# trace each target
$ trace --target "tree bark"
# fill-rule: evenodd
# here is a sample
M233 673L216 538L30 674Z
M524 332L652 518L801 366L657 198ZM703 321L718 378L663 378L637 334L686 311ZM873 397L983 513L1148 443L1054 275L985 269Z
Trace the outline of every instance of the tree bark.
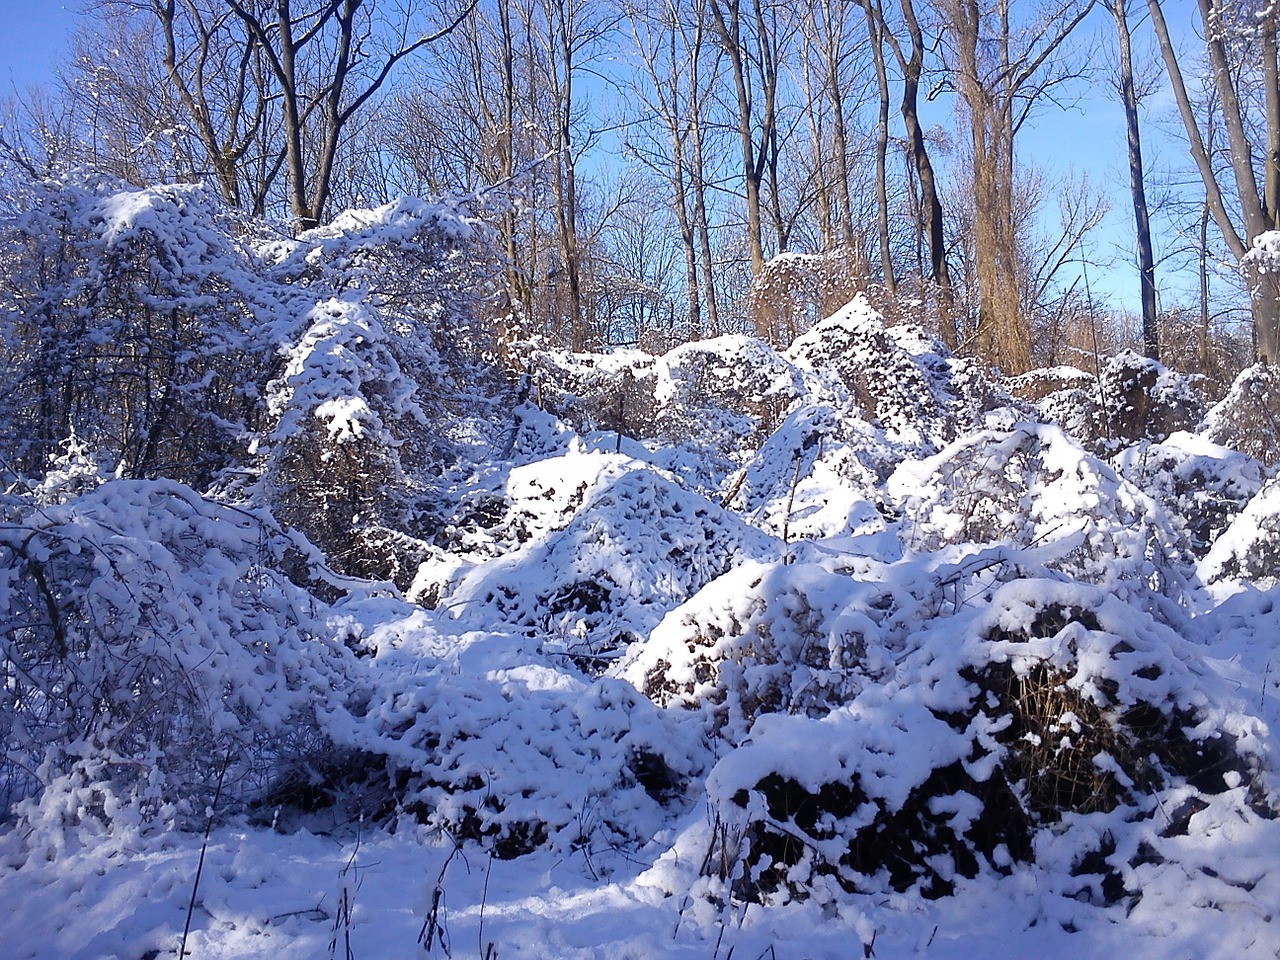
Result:
M1110 8L1116 24L1119 50L1119 86L1126 123L1128 161L1132 204L1134 209L1141 298L1144 353L1152 359L1159 360L1160 352L1154 260L1149 214L1145 190L1145 176L1139 122L1138 103L1133 74L1130 30L1128 21L1127 0L1110 0Z
M944 211L918 113L919 86L922 75L925 46L921 27L916 16L912 0L900 0L900 6L910 45L910 55L905 54L892 32L885 27L883 34L895 55L903 75L903 90L900 109L907 135L908 152L920 186L920 200L927 231L931 278L938 287L941 334L944 342L951 349L958 348L960 339L953 308L953 293L945 246Z
M1268 88L1264 94L1266 132L1262 167L1263 183L1261 191L1255 178L1252 147L1244 123L1240 98L1222 27L1221 8L1212 0L1197 0L1204 28L1206 50L1226 132L1243 233L1233 221L1189 96L1159 0L1147 0L1158 42L1187 136L1191 153L1205 189L1207 206L1227 247L1237 260L1243 261L1255 237L1280 225L1280 214L1272 198L1280 198L1280 92L1275 87L1280 74L1276 60L1276 19L1262 22L1259 40L1261 73ZM1241 267L1249 290L1257 356L1263 363L1280 363L1280 292L1273 277L1262 275L1248 262Z
M877 208L877 232L883 284L887 293L893 295L896 291L890 236L887 185L888 126L890 106L888 80L884 55L884 20L873 11L871 0L864 0L863 5L877 82L878 104L875 155L875 189Z

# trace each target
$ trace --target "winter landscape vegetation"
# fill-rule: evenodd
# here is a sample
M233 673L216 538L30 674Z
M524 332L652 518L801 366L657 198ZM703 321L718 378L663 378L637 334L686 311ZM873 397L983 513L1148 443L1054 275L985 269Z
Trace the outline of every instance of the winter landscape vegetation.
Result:
M0 957L16 960L327 958L815 960L1002 957L1250 958L1280 956L1280 377L1280 81L1275 0L814 0L486 0L427 7L401 0L136 0L87 11L57 77L9 98L0 142ZM1083 100L1116 116L1115 188L1049 171L1019 145Z

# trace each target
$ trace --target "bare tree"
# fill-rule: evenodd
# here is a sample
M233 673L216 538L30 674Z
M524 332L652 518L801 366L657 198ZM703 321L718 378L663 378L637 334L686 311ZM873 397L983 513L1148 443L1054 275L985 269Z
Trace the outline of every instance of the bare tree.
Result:
M974 335L976 351L991 364L1010 374L1026 371L1032 363L1030 327L1020 299L1018 236L1014 225L1015 136L1033 109L1052 87L1064 81L1070 72L1056 68L1055 55L1092 7L1094 0L1055 0L1017 28L1013 21L1011 0L938 0L951 44L951 75L967 112L973 197L974 252L979 298L977 328Z
M1106 0L1116 25L1119 57L1119 70L1116 82L1125 115L1131 198L1134 210L1142 311L1143 347L1147 357L1159 360L1160 351L1155 280L1155 265L1146 189L1138 109L1140 97L1133 69L1131 34L1129 23L1129 0Z
M707 8L717 40L726 57L733 86L736 128L738 132L746 213L746 239L751 275L758 276L764 265L762 184L771 169L776 180L779 144L778 133L779 58L781 43L777 7L762 0L750 0L744 16L742 0L707 0ZM774 208L780 202L774 190ZM782 232L779 222L774 225Z
M910 46L907 52L886 23L880 0L866 0L867 6L880 23L880 34L893 51L902 75L903 87L900 108L907 137L907 148L920 190L921 220L926 221L930 261L930 275L939 292L942 337L948 346L954 349L960 344L952 306L952 285L947 260L944 224L944 211L918 111L919 89L923 74L926 47L922 30L911 0L898 0L902 21Z
M224 7L203 6L194 0L151 0L150 9L158 26L162 61L168 85L181 103L185 117L200 142L221 194L230 204L263 214L267 195L281 164L267 137L269 107L274 91L263 50L256 37L242 35L234 12ZM244 169L252 150L259 153L256 175Z
M231 12L242 24L246 45L256 45L274 78L282 125L290 210L300 229L315 226L326 212L332 192L335 161L354 120L388 80L396 66L407 57L455 29L474 6L474 0L441 29L429 34L421 31L419 12L412 3L400 4L394 17L388 18L373 0L317 0L300 10L289 0L221 0L219 6ZM158 17L174 0L156 4Z
M1204 185L1208 212L1232 255L1242 261L1249 290L1258 358L1266 363L1280 362L1280 277L1260 271L1246 256L1253 240L1265 232L1280 229L1280 68L1277 61L1277 12L1273 1L1196 0L1203 29L1205 52L1230 157L1230 170L1236 209L1228 209L1228 194L1207 148L1202 119L1197 116L1159 0L1148 0L1148 7L1196 168ZM1261 98L1262 127L1251 129L1245 111L1251 96Z
M887 31L884 18L879 8L879 0L862 0L877 83L878 105L875 154L875 188L877 212L877 232L883 282L887 292L892 296L896 291L889 227L889 206L887 184L888 127L890 106L889 86L884 51Z

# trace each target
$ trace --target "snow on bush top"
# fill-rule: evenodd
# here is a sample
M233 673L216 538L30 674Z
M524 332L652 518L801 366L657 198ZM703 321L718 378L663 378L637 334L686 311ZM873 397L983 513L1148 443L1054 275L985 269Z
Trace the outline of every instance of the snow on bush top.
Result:
M1244 370L1238 375L1224 398L1206 414L1198 429L1212 442L1236 449L1269 465L1280 463L1280 444L1276 441L1280 433L1280 375L1274 365L1258 364Z
M832 374L864 412L866 418L884 429L890 440L931 452L980 422L986 412L1007 403L1009 399L965 361L951 355L944 346L909 325L887 327L861 294L850 303L794 341L784 356L803 370Z
M1251 581L1264 586L1274 586L1280 579L1280 478L1273 478L1259 491L1214 542L1197 568L1198 575L1206 584L1226 579Z
M1177 431L1163 443L1137 443L1123 450L1115 459L1116 468L1127 480L1156 500L1178 526L1192 557L1200 558L1260 489L1265 479L1264 468L1255 458L1208 441L1203 435Z
M948 544L1004 544L1026 548L1047 543L1060 550L1062 567L1091 579L1146 571L1150 551L1163 552L1167 522L1156 502L1117 474L1108 464L1090 455L1055 425L1021 424L1012 430L985 430L960 439L933 457L902 464L888 481L887 492L900 503L904 519L903 538L912 549L931 551Z
M622 645L647 634L663 615L707 582L749 557L775 555L780 548L772 539L651 468L622 456L579 451L538 462L513 472L507 488L518 496L537 489L553 516L531 514L521 522L528 542L499 558L469 570L453 571L456 585L415 584L415 590L435 590L441 606L453 611L460 625L491 629L498 624L542 639L548 648L562 652L596 669Z
M1203 415L1204 405L1197 388L1203 378L1181 374L1127 349L1103 361L1097 377L1074 368L1064 367L1033 371L1015 380L1011 387L1015 394L1035 402L1042 416L1060 426L1090 450L1105 456L1141 439L1159 443L1175 431L1193 429Z
M5 503L0 539L0 658L14 669L0 692L0 715L14 722L3 730L8 758L27 756L43 787L78 764L89 764L104 782L116 781L124 794L180 816L199 817L216 783L216 757L230 762L227 793L243 802L265 787L267 777L291 763L290 740L299 746L315 735L314 719L343 685L352 658L332 638L337 631L311 597L278 572L290 552L307 559L265 514L217 504L172 481L113 480L63 503L33 507L21 501Z
M440 244L461 246L476 242L480 238L481 222L458 201L434 201L415 198L403 197L372 209L348 209L329 222L304 232L295 239L277 239L262 245L261 251L264 258L288 271L300 269L303 264L327 264L333 269L349 271L360 266L363 258L374 255L381 259L394 250Z

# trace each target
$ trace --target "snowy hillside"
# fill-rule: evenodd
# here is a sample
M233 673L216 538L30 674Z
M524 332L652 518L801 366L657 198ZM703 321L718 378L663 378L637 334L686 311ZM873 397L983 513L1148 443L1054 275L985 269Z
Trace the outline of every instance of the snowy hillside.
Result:
M567 354L475 336L471 310L484 237L460 210L408 202L346 219L289 243L224 230L196 193L67 191L34 205L75 249L55 296L6 303L5 489L0 527L0 957L25 958L540 958L1259 957L1280 955L1280 480L1276 475L1274 373L1255 367L1214 407L1196 382L1128 353L1095 375L1058 369L999 384L910 325L888 326L859 298L780 351L741 335L687 344L668 353ZM135 283L172 336L167 409L120 404L112 393L163 348L132 312L89 311L94 283ZM58 371L38 345L54 335L98 364L100 392L82 391L52 435L32 371ZM6 229L40 258L51 227L35 215ZM414 249L412 271L387 251Z

